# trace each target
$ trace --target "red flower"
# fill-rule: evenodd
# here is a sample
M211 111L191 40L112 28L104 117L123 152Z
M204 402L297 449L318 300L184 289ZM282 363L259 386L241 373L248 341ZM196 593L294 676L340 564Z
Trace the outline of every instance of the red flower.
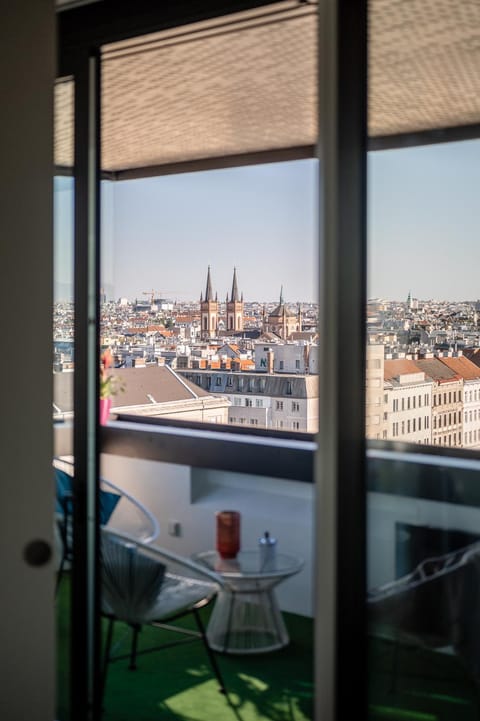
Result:
M103 366L104 369L107 369L112 366L113 360L112 354L109 348L107 348L101 355L101 362Z

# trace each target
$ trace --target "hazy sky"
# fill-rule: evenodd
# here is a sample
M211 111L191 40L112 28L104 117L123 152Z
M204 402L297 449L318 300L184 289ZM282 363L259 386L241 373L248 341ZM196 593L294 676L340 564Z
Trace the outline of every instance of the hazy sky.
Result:
M283 283L285 298L291 301L314 299L316 294L315 251L317 231L316 204L316 161L301 161L292 163L271 164L114 183L112 204L114 251L105 271L106 283L114 282L115 294L131 297L153 289L168 297L197 300L205 286L207 268L210 264L214 291L223 300L231 287L233 270L236 265L240 291L250 300L276 300Z
M316 299L317 235L316 199L318 190L316 161L300 161L103 184L103 281L109 297L144 298L143 292L152 290L167 297L196 300L204 289L207 266L211 265L214 290L222 301L230 289L233 269L236 265L240 289L248 300L277 300L282 283L286 301L308 301ZM404 300L411 289L414 298L473 299L480 297L480 241L480 140L370 153L368 165L368 296ZM68 270L71 266L72 179L56 179L56 297L68 296Z
M468 300L480 298L480 140L370 153L368 168L368 296L405 300L410 289L413 296L422 299Z

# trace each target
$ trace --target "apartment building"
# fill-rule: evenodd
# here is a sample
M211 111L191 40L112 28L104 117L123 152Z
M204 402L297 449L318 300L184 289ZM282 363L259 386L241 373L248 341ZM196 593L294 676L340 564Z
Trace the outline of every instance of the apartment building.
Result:
M426 377L425 373L419 370L413 361L405 359L397 359L384 361L384 379L386 427L386 437L392 440L426 444L430 444L432 439L431 417L433 388L433 381Z
M217 371L196 369L178 371L179 375L215 396L222 396L228 398L231 404L228 413L228 422L233 425L248 426L288 431L316 432L318 428L318 376L312 375L270 374L246 372Z
M384 396L384 346L379 344L367 344L366 371L366 392L365 401L366 405L365 418L365 431L367 439L374 439L378 440L387 438L386 413L384 406L385 401Z
M255 346L255 370L258 372L270 372L299 374L314 373L318 372L318 346L305 341L294 343L257 343Z
M432 445L453 446L462 446L463 420L462 416L463 408L463 378L452 370L438 358L427 358L414 361L417 368L433 381L432 406Z
M449 369L463 378L463 431L462 446L466 448L472 448L480 446L480 368L474 363L462 355L457 357L445 358L440 359Z

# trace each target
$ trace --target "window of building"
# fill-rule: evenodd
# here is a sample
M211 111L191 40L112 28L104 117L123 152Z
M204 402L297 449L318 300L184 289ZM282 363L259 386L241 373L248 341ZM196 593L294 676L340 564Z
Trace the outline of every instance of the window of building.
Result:
M263 407L263 400L257 398L255 402L256 403L256 407L259 408Z
M276 401L275 404L276 410L283 410L283 406L284 407L283 401Z

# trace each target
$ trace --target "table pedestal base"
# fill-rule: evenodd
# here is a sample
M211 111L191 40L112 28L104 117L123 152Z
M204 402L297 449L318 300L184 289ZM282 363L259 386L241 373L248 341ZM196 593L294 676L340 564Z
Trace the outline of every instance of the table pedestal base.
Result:
M250 654L270 652L286 646L289 642L289 637L272 589L259 589L246 591L225 589L219 592L208 626L207 635L210 646L216 651L234 654Z

